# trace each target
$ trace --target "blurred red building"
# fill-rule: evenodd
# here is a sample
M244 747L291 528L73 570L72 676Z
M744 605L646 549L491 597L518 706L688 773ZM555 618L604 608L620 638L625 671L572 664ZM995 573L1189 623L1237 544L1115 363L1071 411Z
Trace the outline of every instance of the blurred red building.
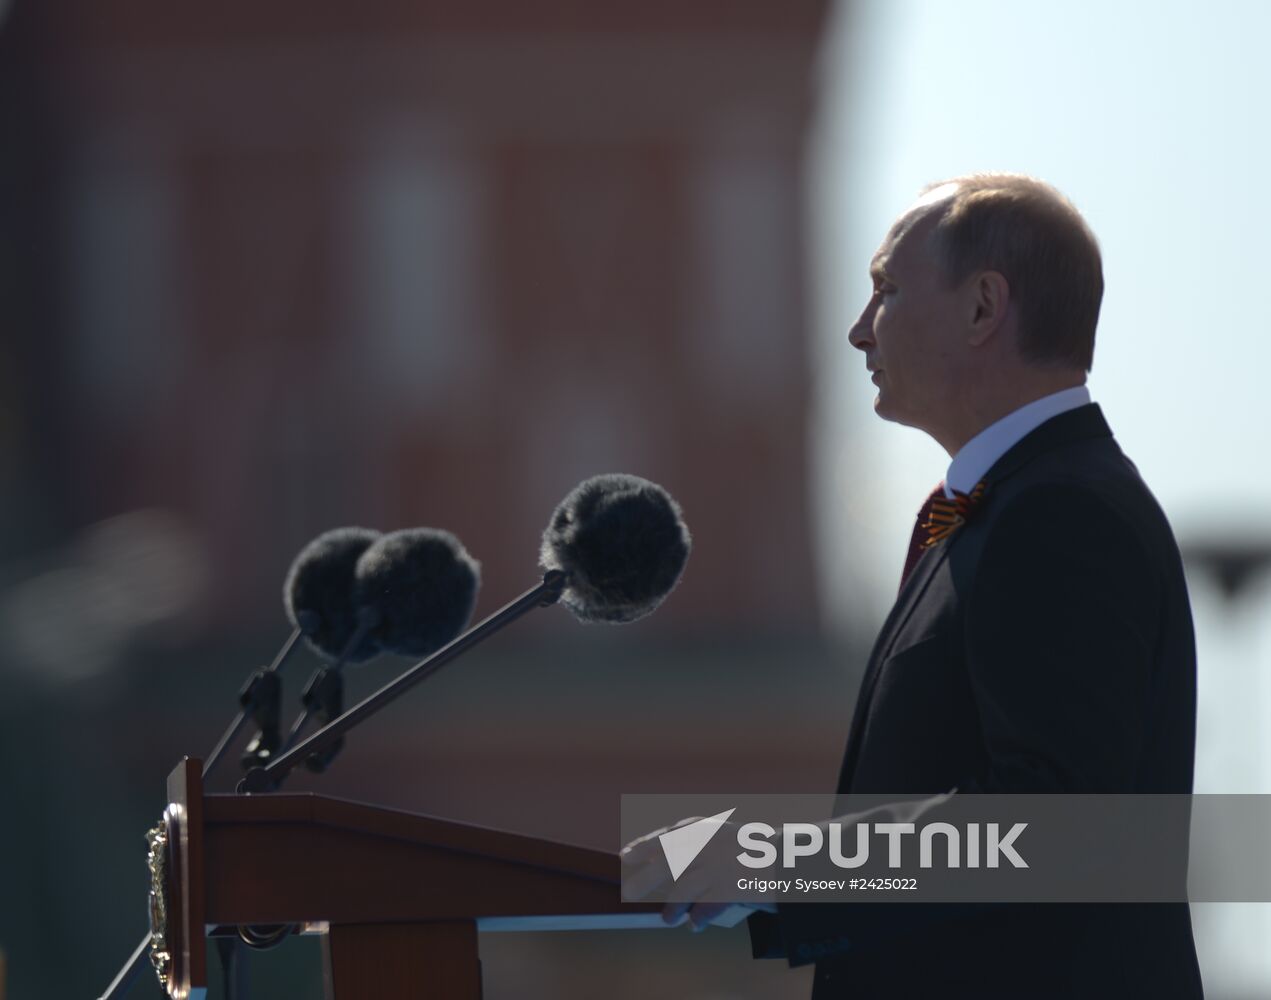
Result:
M0 920L13 995L80 996L101 987L143 929L138 857L164 776L179 754L203 752L233 707L233 687L284 631L279 595L286 566L307 539L337 524L450 528L483 564L482 615L535 583L538 539L556 502L583 477L626 470L661 483L680 501L696 542L683 585L646 625L602 633L545 616L359 732L332 773L293 784L582 842L609 844L621 791L812 789L830 778L847 729L852 681L817 644L808 494L804 148L814 101L813 61L827 5L820 1L613 5L552 2L171 5L148 0L119 4L17 2L0 28L0 288L0 548L10 585L64 558L68 539L105 517L156 507L184 524L204 555L207 592L192 630L167 648L128 647L109 686L20 687L19 655L6 656L13 695L0 709L0 785L23 824L0 825L0 858L18 858ZM624 987L635 997L693 982L690 961L651 944L507 941L492 950L489 982L581 997L625 960L643 971ZM766 974L715 946L698 973L740 995ZM35 986L86 922L104 929L43 995ZM351 696L392 673L378 666L351 680ZM49 628L74 632L74 621L49 612Z
M187 516L210 553L218 625L272 622L281 572L303 541L333 524L360 522L384 529L422 523L453 529L485 564L485 593L499 603L532 582L537 538L557 500L582 477L627 470L663 483L682 503L698 544L683 588L659 616L660 627L805 630L813 624L805 433L807 403L802 158L812 98L811 63L825 4L407 4L383 0L354 6L284 2L195 10L167 4L18 4L6 29L10 76L33 107L17 155L39 179L38 190L10 189L10 200L24 202L42 296L16 328L27 341L26 385L57 402L57 420L25 425L66 528L138 507L168 507Z

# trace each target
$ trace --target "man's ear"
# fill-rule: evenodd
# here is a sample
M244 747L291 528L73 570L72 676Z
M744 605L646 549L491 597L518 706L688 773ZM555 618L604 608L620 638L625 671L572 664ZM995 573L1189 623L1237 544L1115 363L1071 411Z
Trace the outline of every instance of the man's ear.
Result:
M973 278L969 288L969 334L968 343L974 346L981 346L1001 328L1010 304L1010 292L1008 282L999 271L982 271Z

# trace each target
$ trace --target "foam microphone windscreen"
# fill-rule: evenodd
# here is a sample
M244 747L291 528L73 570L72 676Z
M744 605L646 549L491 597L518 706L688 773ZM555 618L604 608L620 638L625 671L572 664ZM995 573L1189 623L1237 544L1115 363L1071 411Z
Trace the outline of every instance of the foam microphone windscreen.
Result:
M639 477L623 474L610 474L593 477L577 486L558 506L543 536L539 562L543 569L565 571L568 579L560 601L582 621L620 623L634 621L654 611L679 581L691 548L691 539L678 505L662 487Z
M474 610L479 582L479 566L453 534L439 529L417 528L387 533L363 553L356 566L356 603L378 612L378 624L371 632L383 650L414 656L426 656L447 644L464 630Z
M381 536L379 532L362 527L344 527L325 532L305 546L290 566L284 586L284 601L288 617L294 626L309 625L303 629L307 642L324 658L335 662L345 652L345 660L357 662L367 659L379 652L376 642L368 636L346 653L346 648L359 625L354 595L354 574L359 557Z

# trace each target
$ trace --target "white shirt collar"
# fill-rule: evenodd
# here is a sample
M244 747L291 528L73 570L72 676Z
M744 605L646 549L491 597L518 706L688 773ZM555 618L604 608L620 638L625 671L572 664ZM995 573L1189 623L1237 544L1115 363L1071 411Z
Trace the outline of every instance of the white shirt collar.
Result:
M1028 403L987 427L964 445L953 458L945 479L945 496L951 498L954 490L968 494L999 458L1034 429L1059 414L1090 403L1090 394L1085 384L1056 392Z

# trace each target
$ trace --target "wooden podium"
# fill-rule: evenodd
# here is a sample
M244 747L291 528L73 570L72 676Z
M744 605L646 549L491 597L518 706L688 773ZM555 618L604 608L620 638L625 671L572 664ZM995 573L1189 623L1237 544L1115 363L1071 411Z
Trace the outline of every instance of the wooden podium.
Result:
M623 903L620 899L620 860L613 854L310 794L203 795L200 762L187 757L170 775L164 821L152 834L152 919L169 995L177 1000L201 1000L206 991L206 935L240 925L304 925L324 931L323 956L327 997L339 1000L421 997L476 1000L482 995L477 930L550 930L662 926L659 903Z

